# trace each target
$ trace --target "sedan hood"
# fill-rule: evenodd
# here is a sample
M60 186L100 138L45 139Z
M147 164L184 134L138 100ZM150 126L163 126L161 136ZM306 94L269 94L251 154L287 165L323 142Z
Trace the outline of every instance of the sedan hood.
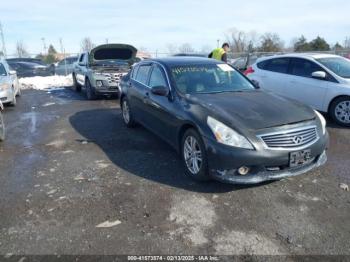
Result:
M272 94L259 91L247 91L245 92L236 92L208 94L200 94L192 95L188 97L191 102L200 105L206 109L208 114L229 125L235 127L242 126L249 129L254 130L284 125L310 120L315 118L315 114L312 109L295 101Z
M114 61L112 60L121 61L131 62L134 60L136 56L137 50L136 48L130 45L124 44L104 44L106 45L101 45L96 47L90 51L89 60L91 64L97 63L103 61Z

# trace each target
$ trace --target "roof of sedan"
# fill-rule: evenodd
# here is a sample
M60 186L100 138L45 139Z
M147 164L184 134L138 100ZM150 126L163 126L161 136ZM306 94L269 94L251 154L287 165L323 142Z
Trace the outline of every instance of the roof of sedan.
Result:
M284 54L274 55L268 56L264 56L258 59L260 61L267 59L283 57L289 57L308 58L315 59L326 58L335 57L339 57L338 55L323 53L288 53Z
M168 66L178 66L182 65L201 64L216 64L223 63L223 62L213 59L201 57L191 57L187 56L189 57L173 57L161 58L146 60L147 61L155 61L164 64Z

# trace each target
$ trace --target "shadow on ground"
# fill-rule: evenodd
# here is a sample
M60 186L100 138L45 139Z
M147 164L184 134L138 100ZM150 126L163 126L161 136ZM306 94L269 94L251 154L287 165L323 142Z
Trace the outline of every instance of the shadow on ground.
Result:
M180 159L176 152L167 144L141 126L134 129L128 129L123 125L120 109L97 109L78 112L70 117L70 123L86 140L99 146L114 164L120 168L136 176L156 182L191 191L202 192L211 192L221 193L248 188L249 186L232 185L224 184L214 181L206 183L201 183L193 181L184 174L182 164ZM78 139L77 142L82 142Z

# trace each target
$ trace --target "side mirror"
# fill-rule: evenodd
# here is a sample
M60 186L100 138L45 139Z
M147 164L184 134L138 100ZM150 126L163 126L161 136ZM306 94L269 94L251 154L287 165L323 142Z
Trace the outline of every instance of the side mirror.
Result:
M326 75L327 76L325 72L323 71L317 71L312 73L312 78L321 79L326 79Z
M259 82L258 82L254 80L252 80L253 86L254 84L255 89L260 89L260 87Z
M9 73L11 75L15 75L17 72L14 70L10 70Z
M151 88L151 92L156 95L161 96L167 96L169 94L169 90L168 87L162 86L155 86Z

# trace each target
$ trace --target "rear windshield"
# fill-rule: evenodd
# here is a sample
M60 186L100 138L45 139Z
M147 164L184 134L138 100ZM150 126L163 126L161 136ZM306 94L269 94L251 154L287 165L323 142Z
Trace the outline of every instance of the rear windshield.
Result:
M97 60L127 60L132 58L132 54L133 54L132 50L126 49L119 49L113 48L110 48L106 49L100 49L95 51L94 54L94 59Z
M340 57L332 57L328 58L321 58L316 60L319 62L339 76L345 78L350 78L350 60Z
M202 65L197 65L175 66L171 68L171 72L176 84L176 87L182 94L216 93L241 91L246 90L254 90L253 85L234 69L226 64L200 64Z

